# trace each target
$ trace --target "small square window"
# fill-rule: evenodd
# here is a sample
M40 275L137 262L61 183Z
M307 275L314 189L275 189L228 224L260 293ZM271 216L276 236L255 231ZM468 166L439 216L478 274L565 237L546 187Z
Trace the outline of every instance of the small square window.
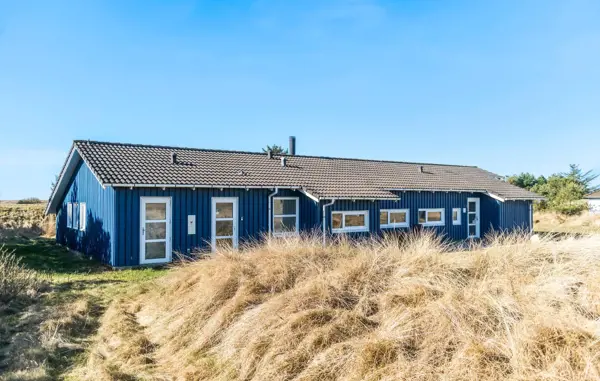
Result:
M461 208L453 208L452 211L452 217L453 225L461 225Z
M369 231L368 223L369 219L368 211L339 211L331 213L332 219L331 225L333 233L354 232L358 232Z
M340 229L342 228L342 224L343 214L341 213L332 213L332 229Z
M436 209L419 209L419 224L426 226L445 226L444 215L444 208L438 208Z
M388 210L380 210L380 228L398 228L409 227L409 216L408 218L409 210L407 209L393 209Z
M388 216L389 214L387 210L382 210L380 213L380 226L383 226L388 224Z

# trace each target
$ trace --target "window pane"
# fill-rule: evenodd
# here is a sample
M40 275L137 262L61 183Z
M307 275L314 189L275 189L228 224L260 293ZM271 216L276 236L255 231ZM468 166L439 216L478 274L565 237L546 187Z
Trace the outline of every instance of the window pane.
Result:
M229 250L230 249L233 247L233 239L231 238L222 238L220 239L216 239L216 248L219 249Z
M296 230L296 217L274 217L274 233L289 232L295 232Z
M406 212L392 212L394 213L390 213L390 223L406 223L407 219Z
M475 223L476 215L475 213L471 213L468 216L468 220L470 225L471 224Z
M274 215L295 215L296 213L296 200L288 200L274 199L274 206L273 204L274 210Z
M459 218L459 214L458 210L454 209L453 210L453 221L457 222Z
M78 203L73 203L73 217L72 219L73 223L73 227L74 229L78 229L79 225L79 212Z
M361 227L365 226L365 215L361 214L359 215L345 215L345 227Z
M438 211L430 211L428 214L428 222L441 222L442 220L442 213Z
M86 205L85 203L81 203L80 206L80 228L81 230L85 230L86 228L87 214L86 209Z
M216 203L216 218L233 218L233 203L229 202L225 203Z
M146 206L146 220L165 220L166 218L166 204L164 203L147 203Z
M341 229L342 227L342 214L340 213L332 213L332 228L335 229Z
M233 236L233 221L231 220L224 220L220 221L216 221L216 236Z
M166 242L146 242L145 245L145 259L162 259L166 258Z
M387 211L383 211L381 212L380 213L380 225L387 225L388 223L388 213Z
M73 208L71 203L68 203L67 206L67 226L68 228L72 228L72 220L73 222L72 216Z
M419 211L419 223L424 223L428 222L426 220L426 211Z
M476 212L476 202L472 201L471 200L468 204L468 211L471 212Z
M476 234L476 226L474 225L469 225L469 236L475 236Z
M157 223L146 223L146 239L149 240L162 239L166 239L166 222L159 222Z

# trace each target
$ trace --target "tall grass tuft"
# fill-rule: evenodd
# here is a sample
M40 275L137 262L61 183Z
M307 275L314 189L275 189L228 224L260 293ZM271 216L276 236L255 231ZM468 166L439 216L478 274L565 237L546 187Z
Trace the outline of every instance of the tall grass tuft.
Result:
M525 235L489 237L485 242L465 248L446 244L434 235L425 233L399 240L392 237L358 243L343 239L324 247L315 237L291 237L271 240L239 252L221 251L211 259L185 263L132 299L116 301L104 320L87 366L80 371L82 378L101 380L133 379L139 375L151 380L437 380L600 380L600 237L550 241L543 238L532 242Z
M7 250L4 246L0 246L0 302L6 304L14 300L20 299L31 298L43 287L45 283L35 271L27 269L21 264L21 259L16 256L13 251Z
M17 235L34 236L40 235L51 236L55 236L55 215L44 215L45 204L0 204L0 232L8 237Z

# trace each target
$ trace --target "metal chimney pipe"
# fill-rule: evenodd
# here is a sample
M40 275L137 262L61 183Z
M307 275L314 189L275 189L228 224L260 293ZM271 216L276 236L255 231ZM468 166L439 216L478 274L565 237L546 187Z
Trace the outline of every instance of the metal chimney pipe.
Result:
M289 155L295 155L296 153L296 137L294 136L290 136L289 139Z
M171 164L177 164L177 154L174 152L172 152L171 155Z

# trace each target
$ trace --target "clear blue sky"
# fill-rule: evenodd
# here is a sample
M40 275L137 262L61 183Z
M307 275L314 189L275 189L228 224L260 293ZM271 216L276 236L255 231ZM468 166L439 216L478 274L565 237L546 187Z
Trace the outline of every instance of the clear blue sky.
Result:
M12 1L0 0L0 199L17 199L29 196L48 198L51 181L60 169L73 139L84 139L257 151L267 144L287 145L288 134L298 136L298 153L303 154L476 165L504 175L522 171L544 174L566 170L569 163L578 163L585 169L600 170L600 2L571 0L423 1L290 1Z

